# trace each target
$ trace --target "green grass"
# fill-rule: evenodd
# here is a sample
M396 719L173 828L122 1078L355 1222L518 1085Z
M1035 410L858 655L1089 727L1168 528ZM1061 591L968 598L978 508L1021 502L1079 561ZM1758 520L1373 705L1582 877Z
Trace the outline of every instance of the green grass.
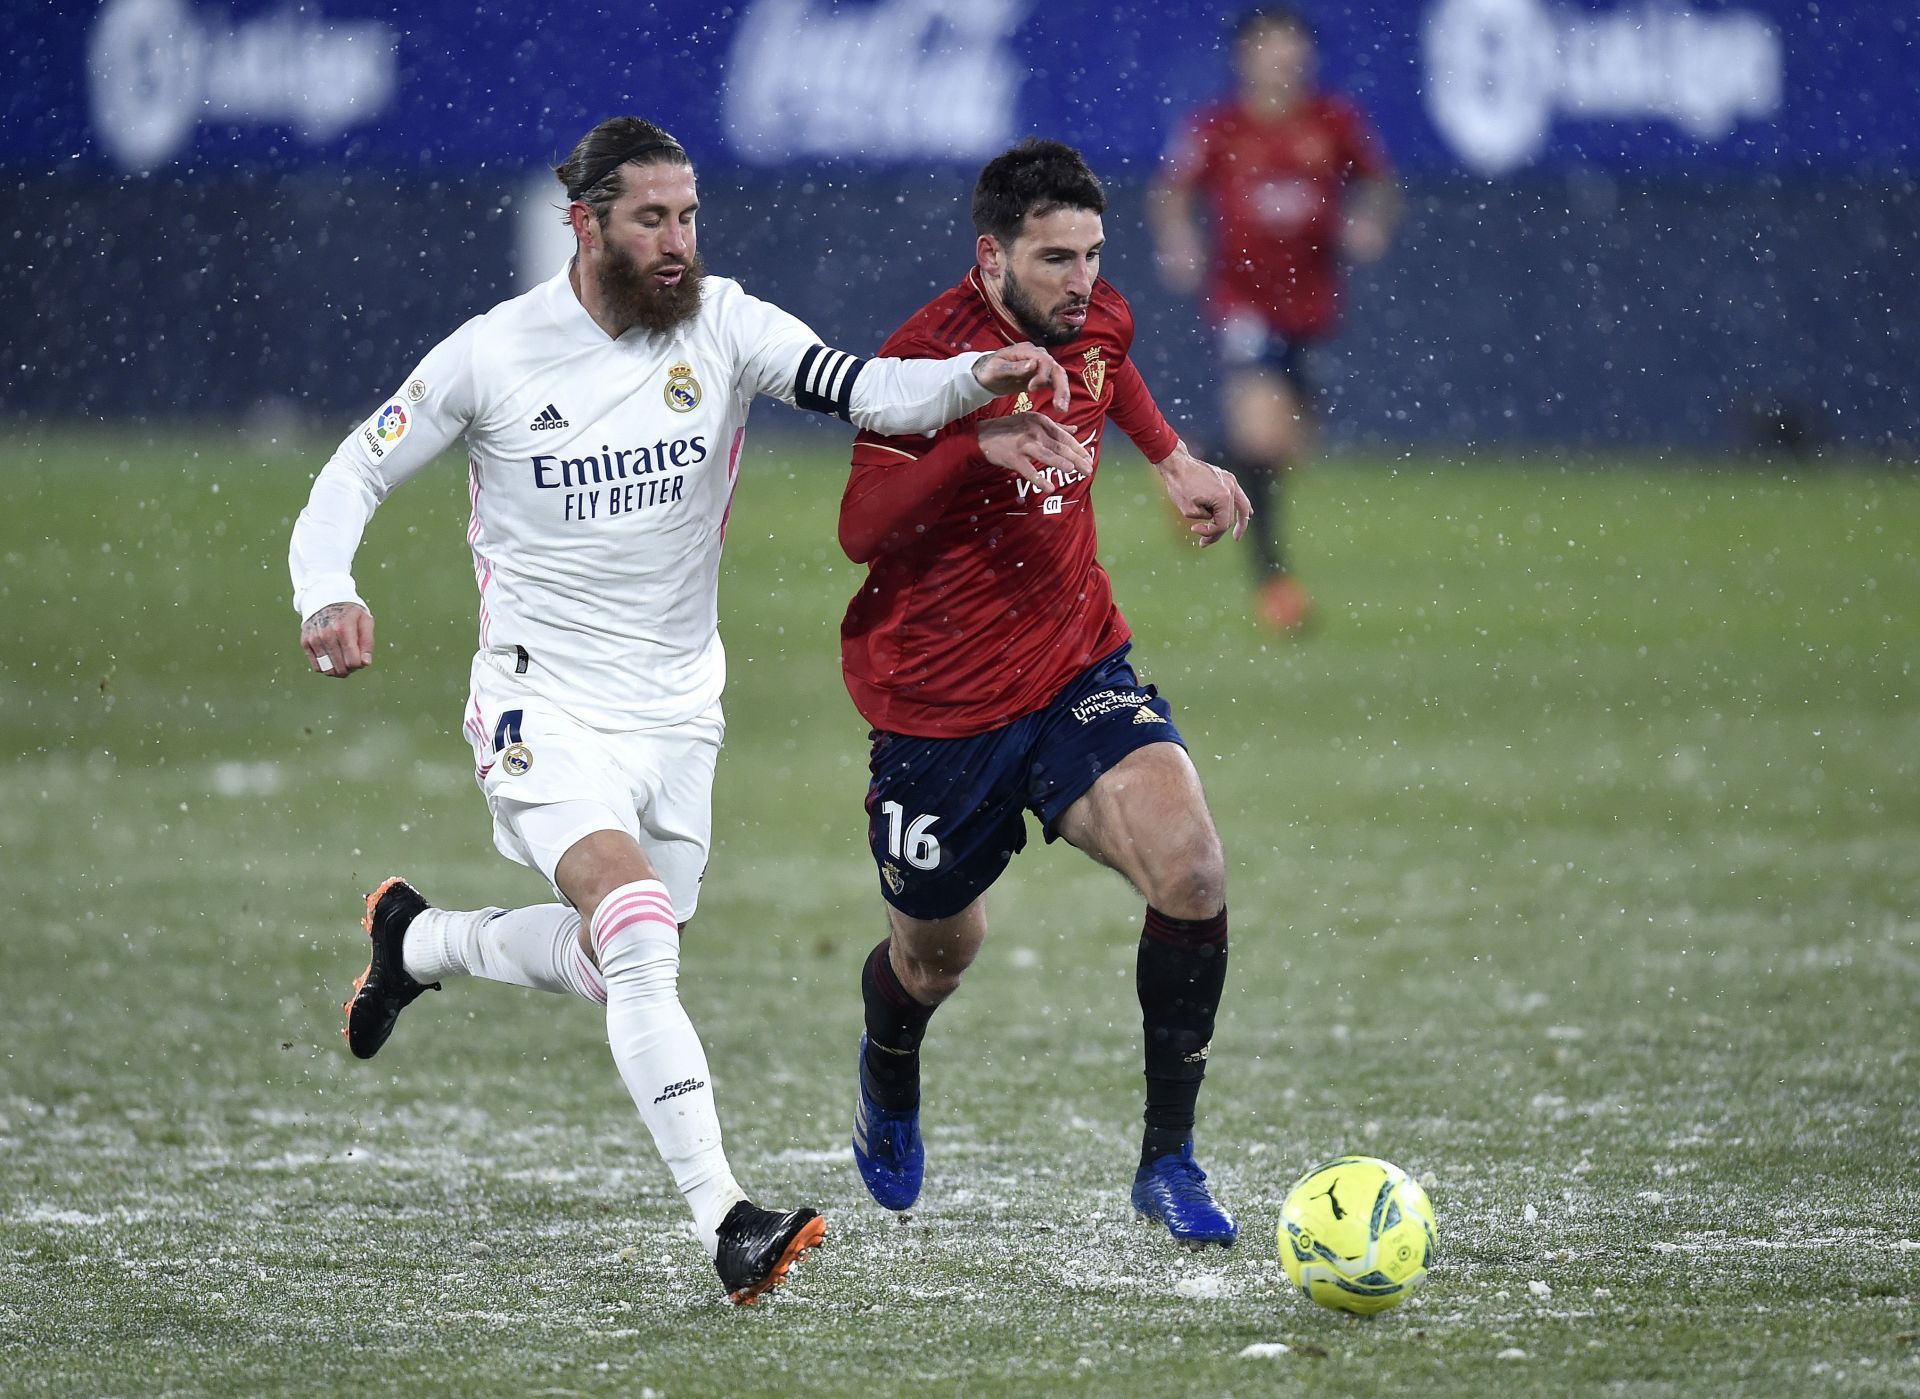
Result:
M726 1308L585 1005L469 982L421 1002L374 1064L344 1054L336 1007L359 963L358 892L396 869L448 904L541 900L541 881L494 856L459 729L473 612L458 467L409 486L378 517L360 557L382 632L376 668L344 685L304 674L285 578L285 535L326 446L301 455L133 431L3 443L11 522L0 539L0 725L8 750L0 840L15 911L0 945L0 1392L71 1393L1174 1394L1920 1393L1920 531L1920 480L1883 470L1791 476L1622 465L1351 463L1304 477L1292 513L1322 624L1304 641L1275 643L1248 623L1242 559L1180 548L1137 463L1115 461L1100 486L1104 554L1139 638L1135 658L1174 700L1229 848L1235 958L1202 1108L1201 1153L1246 1230L1232 1255L1192 1257L1132 1223L1125 1201L1138 1118L1137 897L1071 850L1032 846L993 894L989 946L928 1039L929 1188L906 1227L867 1204L846 1155L859 960L883 925L863 836L864 732L837 678L836 620L859 575L833 548L834 460L753 450L733 520L723 594L733 671L711 867L682 982L711 1054L735 1169L762 1198L826 1207L833 1238L773 1306ZM1283 1286L1270 1236L1294 1175L1346 1149L1391 1157L1432 1183L1441 1264L1412 1304L1365 1323L1314 1310Z

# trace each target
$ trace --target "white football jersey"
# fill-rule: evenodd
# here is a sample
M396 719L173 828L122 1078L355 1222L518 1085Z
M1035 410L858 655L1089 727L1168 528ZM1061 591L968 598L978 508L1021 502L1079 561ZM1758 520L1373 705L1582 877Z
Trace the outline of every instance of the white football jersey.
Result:
M977 354L941 361L863 360L825 347L803 322L721 277L707 276L700 313L670 334L607 336L580 304L564 268L555 279L470 321L430 352L394 395L343 442L322 471L294 531L290 554L296 606L304 618L332 602L362 601L352 581L352 558L373 508L462 434L468 445L472 512L468 532L479 595L479 649L532 690L596 729L620 731L678 724L709 709L724 688L725 660L716 625L719 562L751 401L761 393L890 433L933 430L991 400L971 373Z

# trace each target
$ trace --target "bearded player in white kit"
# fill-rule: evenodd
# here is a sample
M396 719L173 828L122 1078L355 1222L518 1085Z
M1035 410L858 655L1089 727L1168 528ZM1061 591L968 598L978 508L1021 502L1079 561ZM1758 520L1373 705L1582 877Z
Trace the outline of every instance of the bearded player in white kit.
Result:
M356 1057L373 1057L408 1003L449 976L475 975L604 1004L613 1057L714 1261L729 1300L747 1304L777 1285L826 1232L815 1210L763 1210L749 1201L725 1159L705 1052L677 996L680 933L693 914L710 844L710 791L723 730L724 653L717 632L717 568L751 400L759 393L887 435L933 430L1010 392L1067 399L1066 375L1044 350L1028 345L937 361L864 359L824 346L801 321L702 269L696 253L696 183L687 152L655 124L625 116L598 124L558 169L577 252L553 280L472 320L431 350L394 396L343 442L320 473L291 537L290 563L303 647L315 672L341 679L372 662L374 622L352 579L352 560L375 506L462 434L468 445L472 515L468 534L480 596L479 639L464 724L501 853L544 874L565 902L461 912L432 906L407 881L390 878L365 898L371 958L346 1005L345 1037ZM1035 412L997 464L1038 482L1036 467L1091 468L1084 450L1063 427Z

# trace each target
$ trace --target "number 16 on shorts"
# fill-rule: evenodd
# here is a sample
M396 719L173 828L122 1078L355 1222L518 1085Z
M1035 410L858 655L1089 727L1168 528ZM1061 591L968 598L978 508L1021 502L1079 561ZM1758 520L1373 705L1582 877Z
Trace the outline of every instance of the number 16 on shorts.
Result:
M938 867L941 853L939 841L932 830L939 818L932 815L916 816L909 822L900 803L886 800L880 806L887 823L887 851L890 856L903 860L915 869L930 870Z

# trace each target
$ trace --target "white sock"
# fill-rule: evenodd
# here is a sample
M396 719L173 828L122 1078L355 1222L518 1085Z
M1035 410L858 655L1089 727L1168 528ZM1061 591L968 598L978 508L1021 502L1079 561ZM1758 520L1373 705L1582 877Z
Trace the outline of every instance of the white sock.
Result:
M506 910L493 908L462 912L429 907L414 918L403 941L403 961L409 975L426 984L451 976L469 975L550 992L575 995L602 1005L608 1000L603 980L578 943L580 920L577 911L561 903Z
M711 1256L717 1252L717 1228L733 1204L745 1198L726 1161L707 1061L700 1040L677 995L680 938L665 885L654 879L622 885L603 898L590 925L606 987L609 1042L619 1071L682 1195L693 1212L696 1229Z

